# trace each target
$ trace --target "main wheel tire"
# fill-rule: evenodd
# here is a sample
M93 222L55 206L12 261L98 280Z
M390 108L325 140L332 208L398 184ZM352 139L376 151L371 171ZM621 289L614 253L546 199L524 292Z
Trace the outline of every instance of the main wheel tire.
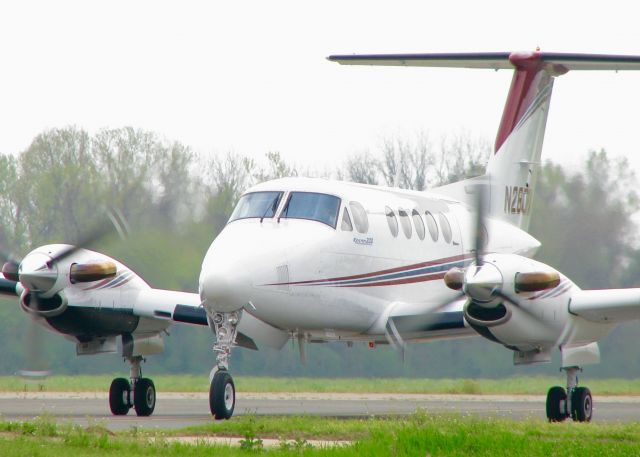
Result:
M109 403L110 409L113 415L126 415L130 408L129 399L131 388L131 386L128 380L124 378L115 378L111 384L109 392Z
M546 413L547 417L550 422L560 422L565 420L567 416L566 411L567 394L564 388L559 386L554 386L549 389L546 401Z
M216 420L225 420L232 417L235 406L235 386L231 376L226 370L221 370L216 372L210 386L210 393L209 397L210 409L212 414Z
M593 402L591 393L589 389L585 387L576 387L572 394L571 415L573 420L579 422L590 422L593 414Z
M154 412L156 401L156 392L154 384L152 380L147 378L141 378L135 383L134 392L134 407L138 416L149 416Z

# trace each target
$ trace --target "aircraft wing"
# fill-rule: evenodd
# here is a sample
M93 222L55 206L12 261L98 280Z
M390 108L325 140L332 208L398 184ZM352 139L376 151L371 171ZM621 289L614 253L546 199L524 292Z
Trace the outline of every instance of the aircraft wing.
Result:
M415 342L446 338L456 338L464 336L473 336L477 334L465 323L463 309L467 297L461 297L441 305L430 303L411 303L395 302L389 305L387 310L368 332L374 334L384 334L389 342L393 344L405 341L411 341Z
M206 310L200 305L200 298L198 294L158 289L143 289L136 294L133 314L144 317L170 320L178 323L208 326ZM257 350L261 347L269 347L280 349L289 340L289 334L272 326L252 315L249 311L245 310L238 326L238 336L236 342L238 346L250 349Z
M636 319L640 319L640 288L624 289L588 290L578 291L571 295L571 300L569 304L569 312L591 321L603 323L618 323Z

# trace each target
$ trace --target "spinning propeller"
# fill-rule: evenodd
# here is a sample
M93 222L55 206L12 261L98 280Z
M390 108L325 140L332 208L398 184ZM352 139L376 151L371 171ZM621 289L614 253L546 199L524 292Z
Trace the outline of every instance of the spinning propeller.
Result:
M486 210L486 180L482 178L477 180L475 209L473 259L465 268L454 267L445 274L444 281L447 287L458 292L454 297L432 308L424 319L419 319L421 328L427 328L434 323L437 314L454 303L466 298L465 315L468 315L468 310L472 307L485 309L489 315L497 315L499 310L506 311L503 304L509 304L536 321L544 323L540 317L535 314L514 297L515 294L537 292L557 287L560 282L560 275L556 271L548 270L518 272L511 267L506 268L498 260L498 254L490 255L485 251L488 241ZM400 317L389 317L386 327L386 337L390 344L403 353L405 344L399 324ZM563 333L561 340L567 336Z
M41 378L49 374L42 359L42 334L35 324L34 319L51 317L63 312L66 306L66 299L61 291L70 284L91 282L113 277L118 273L115 263L107 261L84 263L63 262L75 253L109 234L114 228L122 238L128 233L129 228L122 214L116 209L108 209L106 218L96 228L81 238L77 244L65 246L55 252L47 253L37 249L31 252L21 259L13 255L4 246L0 245L0 259L5 261L1 271L5 279L0 278L0 294L20 297L21 307L34 318L30 320L30 325L26 337L27 369L19 371L20 375L29 378Z
M476 205L474 260L466 269L454 268L447 272L444 279L445 283L450 289L459 291L478 305L487 308L494 308L503 302L507 302L534 319L540 320L538 316L532 313L515 298L505 291L507 282L513 284L514 293L529 292L536 292L554 288L560 284L560 275L553 271L515 272L513 279L503 277L504 273L496 264L485 261L486 247L488 240L485 203L486 199L486 184L482 183L476 186Z

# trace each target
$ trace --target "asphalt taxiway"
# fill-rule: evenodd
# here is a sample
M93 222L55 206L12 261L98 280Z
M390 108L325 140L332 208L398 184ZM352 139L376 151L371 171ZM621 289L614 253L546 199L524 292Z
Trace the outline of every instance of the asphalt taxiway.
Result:
M298 393L264 394L239 393L234 415L252 414L259 415L310 415L340 417L364 417L374 415L408 415L420 409L433 414L454 413L487 417L510 418L516 420L545 419L545 396L432 395L412 394L303 394ZM126 416L112 416L109 411L106 394L35 392L21 393L0 393L0 420L29 420L45 414L59 422L72 422L83 426L99 423L114 431L133 428L158 429L173 429L214 422L208 410L208 394L159 393L154 416L138 418L133 410ZM602 397L594 396L594 422L640 422L640 397Z

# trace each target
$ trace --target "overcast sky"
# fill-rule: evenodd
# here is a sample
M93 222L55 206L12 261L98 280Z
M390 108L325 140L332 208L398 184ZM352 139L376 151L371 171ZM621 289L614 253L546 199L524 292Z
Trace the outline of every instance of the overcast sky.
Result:
M304 166L330 167L351 153L376 148L385 136L410 136L421 130L435 137L464 130L493 142L511 76L508 71L408 68L349 67L326 61L326 56L337 53L487 51L533 50L538 46L547 51L640 54L640 9L637 2L540 1L532 2L473 1L469 2L283 1L104 1L1 2L0 16L0 152L16 153L26 148L35 135L44 129L72 124L91 130L129 125L155 131L189 145L202 154L233 151L259 157L268 151L280 151L287 159ZM582 161L588 149L603 147L615 154L626 154L640 170L639 128L640 72L573 72L559 78L555 85L543 156L571 165Z

